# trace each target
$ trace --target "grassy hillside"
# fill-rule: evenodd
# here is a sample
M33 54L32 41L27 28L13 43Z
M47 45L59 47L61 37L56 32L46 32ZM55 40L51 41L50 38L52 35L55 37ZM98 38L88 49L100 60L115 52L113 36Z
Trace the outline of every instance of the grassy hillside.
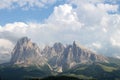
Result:
M120 69L118 65L115 66L115 65L108 63L93 63L95 64L87 65L85 67L85 64L83 69L83 66L77 67L73 69L67 71L61 74L65 75L64 74L71 75L75 74L73 75L80 78L82 77L84 79L90 79L94 78L92 79L103 80L118 80L116 79L120 80Z
M10 66L6 67L1 67L0 70L0 74L1 80L23 80L29 77L42 77L46 76L51 75L50 69L49 71L46 67L47 66L43 67L47 69L45 71L43 68L29 67L26 68L14 66Z
M47 65L39 67L32 66L30 67L25 68L16 66L0 66L0 76L2 80L30 80L28 79L33 80L51 80L49 79L54 80L120 80L120 66L117 61L115 63L114 61L112 58L111 60L113 60L113 62L111 61L111 63L101 63L85 64L80 64L73 68L64 72L60 73L56 73L50 70L49 66ZM46 77L48 76L52 76L53 77ZM54 74L57 76L53 76ZM45 77L47 78L42 78Z
M108 58L110 63L116 64L120 66L120 59L115 58L111 57Z

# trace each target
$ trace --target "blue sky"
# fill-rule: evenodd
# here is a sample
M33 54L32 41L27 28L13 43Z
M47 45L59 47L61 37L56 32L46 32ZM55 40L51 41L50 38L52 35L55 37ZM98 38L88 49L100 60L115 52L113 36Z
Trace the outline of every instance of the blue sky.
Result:
M66 1L64 0L59 0L54 3L52 4L46 4L45 7L37 7L39 6L32 7L28 9L24 9L18 6L17 8L12 9L6 8L0 9L0 19L3 19L0 21L0 25L5 25L6 23L21 22L27 22L31 21L40 22L40 23L44 21L44 20L48 18L53 11L55 6L59 6L60 5L65 4Z
M7 23L20 22L18 21L22 22L33 21L42 22L45 18L49 18L47 17L52 13L53 9L53 8L54 7L50 8L38 9L40 8L36 9L24 10L20 9L8 10L4 9L6 10L0 10L0 18L4 20L0 21L1 26L2 25L5 25Z
M120 1L118 0L33 0L1 0L0 5L0 59L7 54L6 58L4 58L4 60L8 60L8 56L10 59L10 52L13 48L15 44L18 39L24 36L27 36L32 39L32 41L37 43L41 46L45 44L51 44L55 42L61 42L65 44L69 44L73 42L74 40L98 53L105 54L103 55L109 56L113 56L119 58L120 58L120 36L119 38L120 32Z

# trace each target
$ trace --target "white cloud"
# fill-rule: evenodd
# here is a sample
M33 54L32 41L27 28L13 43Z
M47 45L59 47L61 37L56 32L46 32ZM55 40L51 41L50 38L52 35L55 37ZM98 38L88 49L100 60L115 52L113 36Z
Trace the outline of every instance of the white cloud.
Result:
M75 11L73 11L73 9L71 5L65 4L64 5L60 5L60 6L54 8L54 13L53 11L52 15L50 15L48 19L46 21L47 23L54 24L56 26L57 25L58 26L59 25L61 27L57 27L59 30L63 28L65 29L63 30L70 28L68 29L76 30L80 29L84 24L79 21L78 18L78 17Z
M74 1L73 0L71 4L73 4L73 1L74 3L77 7L75 10L75 12L77 12L78 17L79 15L79 20L81 20L84 24L85 22L86 26L90 26L99 25L99 22L101 22L101 18L105 16L109 15L108 12L117 12L118 8L118 5L113 5L105 3L92 3L88 1L83 1L81 2L76 0Z
M11 42L8 40L4 39L0 39L0 47L9 48L14 45L11 43L13 42Z
M27 9L33 7L38 7L42 8L43 7L47 7L47 5L50 5L55 3L57 1L55 0L1 0L0 3L0 9L6 9L4 8L10 9L17 8L15 7L20 7L24 9Z
M13 46L14 46L12 42L6 39L0 39L0 63L6 62L9 61L11 56L10 53L13 48Z
M98 49L100 49L102 47L100 43L94 43L91 45Z
M54 8L54 10L53 14L49 17L51 21L52 19L53 22L58 21L58 22L61 21L66 23L70 23L77 20L77 16L75 12L72 11L72 6L71 6L67 4L63 4L65 5L61 5L59 6Z
M25 31L28 26L26 26L28 25L22 22L13 22L15 23L10 23L6 24L3 28L3 31L16 32L18 32L19 34L19 32L23 33L27 32ZM20 29L17 28L18 26L19 28ZM2 30L1 31L2 33ZM22 31L23 32L21 32L21 31Z
M120 36L120 30L116 30L116 32L112 35L110 41L111 39L111 43L113 46L117 46L120 47L120 39L119 34Z
M114 5L101 3L102 4L98 4L97 7L106 12L107 11L113 12L117 12L118 8L118 5Z

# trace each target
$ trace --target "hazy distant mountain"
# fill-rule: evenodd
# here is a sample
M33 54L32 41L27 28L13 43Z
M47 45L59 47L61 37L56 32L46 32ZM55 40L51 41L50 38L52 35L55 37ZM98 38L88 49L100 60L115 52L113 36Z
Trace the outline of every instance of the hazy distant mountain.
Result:
M22 66L37 65L44 65L46 61L44 57L42 57L40 49L37 45L38 44L36 44L32 42L31 41L31 40L26 37L24 37L19 40L18 41L15 47L12 52L12 57L10 63L13 64L19 65Z

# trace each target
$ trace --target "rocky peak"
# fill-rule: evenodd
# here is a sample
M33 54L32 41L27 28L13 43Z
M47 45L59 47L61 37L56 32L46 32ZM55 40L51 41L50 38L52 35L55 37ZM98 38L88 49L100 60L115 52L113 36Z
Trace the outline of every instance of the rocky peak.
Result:
M25 66L35 64L41 64L39 65L44 64L44 62L45 62L43 57L42 57L40 49L37 45L38 44L33 43L31 40L26 37L24 37L19 40L18 41L14 49L13 49L11 61L9 61L13 64L19 64Z

